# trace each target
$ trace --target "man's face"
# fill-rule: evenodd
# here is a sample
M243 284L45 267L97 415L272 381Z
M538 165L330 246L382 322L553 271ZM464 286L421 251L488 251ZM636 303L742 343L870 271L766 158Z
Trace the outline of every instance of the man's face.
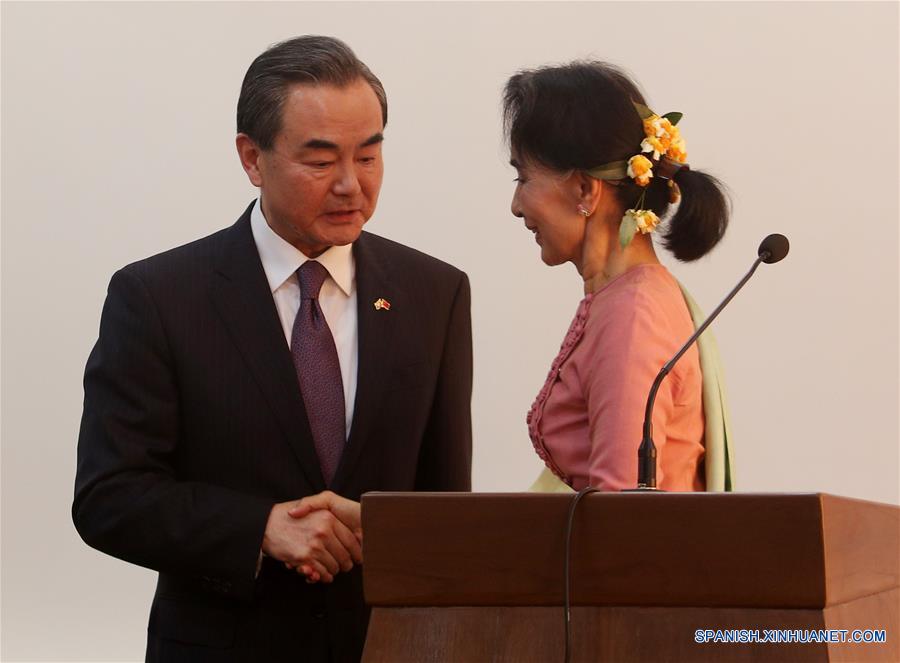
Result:
M268 223L275 232L308 256L315 257L332 245L345 245L357 239L364 225L374 212L383 177L382 144L383 123L380 103L369 84L361 79L343 88L326 85L297 84L289 88L282 112L282 127L270 150L259 150L246 135L239 134L237 142L243 165L252 183L261 189L262 208Z

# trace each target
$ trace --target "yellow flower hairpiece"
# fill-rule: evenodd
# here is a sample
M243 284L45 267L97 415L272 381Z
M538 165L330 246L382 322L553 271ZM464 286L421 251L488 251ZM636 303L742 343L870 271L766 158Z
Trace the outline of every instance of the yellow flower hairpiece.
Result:
M585 171L588 175L601 180L620 180L626 177L632 178L638 186L643 188L634 208L626 210L619 227L619 240L622 248L628 246L637 232L645 234L653 231L659 225L659 217L651 210L643 209L647 186L655 175L654 168L662 164L658 177L667 181L669 189L669 203L676 203L680 197L680 191L674 180L674 174L683 167L688 169L686 145L677 126L683 115L679 112L670 112L660 116L643 104L632 102L642 122L645 136L640 145L641 152L624 161L608 163Z
M642 155L635 155L628 160L627 171L627 175L633 179L640 187L645 187L649 184L650 180L653 176L652 169L653 165L651 161Z
M619 227L619 237L620 245L624 248L630 243L634 236L638 231L642 234L653 232L659 223L659 218L652 210L628 209L625 213Z

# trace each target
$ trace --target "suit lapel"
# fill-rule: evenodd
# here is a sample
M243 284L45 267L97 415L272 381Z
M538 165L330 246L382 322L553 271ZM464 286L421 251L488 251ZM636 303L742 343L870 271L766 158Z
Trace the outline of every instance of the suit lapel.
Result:
M292 359L252 234L250 223L251 206L228 232L211 294L213 302L260 389L272 408L274 415L299 461L309 484L317 492L325 489L325 482L322 476Z
M394 341L398 318L402 315L407 302L404 291L399 288L386 257L374 249L371 236L364 231L354 244L354 256L356 263L356 276L358 319L358 375L353 418L348 443L335 476L333 488L338 491L351 475L366 442L373 418L377 416L385 390L385 381L390 374L394 356ZM390 302L390 311L385 308L376 309L374 304L379 298Z

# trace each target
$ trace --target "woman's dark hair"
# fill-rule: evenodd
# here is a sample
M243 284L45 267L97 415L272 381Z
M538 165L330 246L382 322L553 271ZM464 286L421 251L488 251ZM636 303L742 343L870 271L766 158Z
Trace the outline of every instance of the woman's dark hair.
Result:
M644 97L629 77L619 68L604 62L578 61L567 64L522 71L510 78L505 87L503 103L504 130L511 148L522 158L532 160L555 171L586 170L615 161L626 161L639 152L644 135L643 122L632 102L647 105ZM665 246L681 261L696 260L710 251L722 239L728 223L729 207L722 184L711 175L683 167L674 177L682 193L681 201L663 236ZM665 180L655 176L647 187L643 208L651 209L661 218L669 208L669 189ZM630 178L611 182L623 209L635 206L643 190Z
M290 85L297 84L346 86L363 79L371 86L381 106L383 126L387 124L387 105L386 94L380 81L343 41L331 37L306 35L281 42L270 47L253 61L244 77L237 106L237 132L247 134L262 150L270 149L281 129L283 105Z

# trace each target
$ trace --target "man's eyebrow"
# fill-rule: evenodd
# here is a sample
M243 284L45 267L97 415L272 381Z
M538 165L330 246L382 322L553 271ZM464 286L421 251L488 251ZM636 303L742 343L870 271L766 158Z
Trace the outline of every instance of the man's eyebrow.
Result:
M512 166L517 169L521 169L522 167L520 163L514 158L511 158L509 162L511 166Z
M322 139L312 139L303 144L303 148L316 149L327 149L334 150L338 149L338 145L330 141Z
M377 144L383 142L384 138L383 134L380 132L373 135L362 143L359 147L366 147Z
M327 140L321 139L311 139L304 143L302 147L308 149L338 150L340 148L337 144ZM380 132L373 135L360 144L360 147L365 147L377 144L383 142L384 138L383 134Z

